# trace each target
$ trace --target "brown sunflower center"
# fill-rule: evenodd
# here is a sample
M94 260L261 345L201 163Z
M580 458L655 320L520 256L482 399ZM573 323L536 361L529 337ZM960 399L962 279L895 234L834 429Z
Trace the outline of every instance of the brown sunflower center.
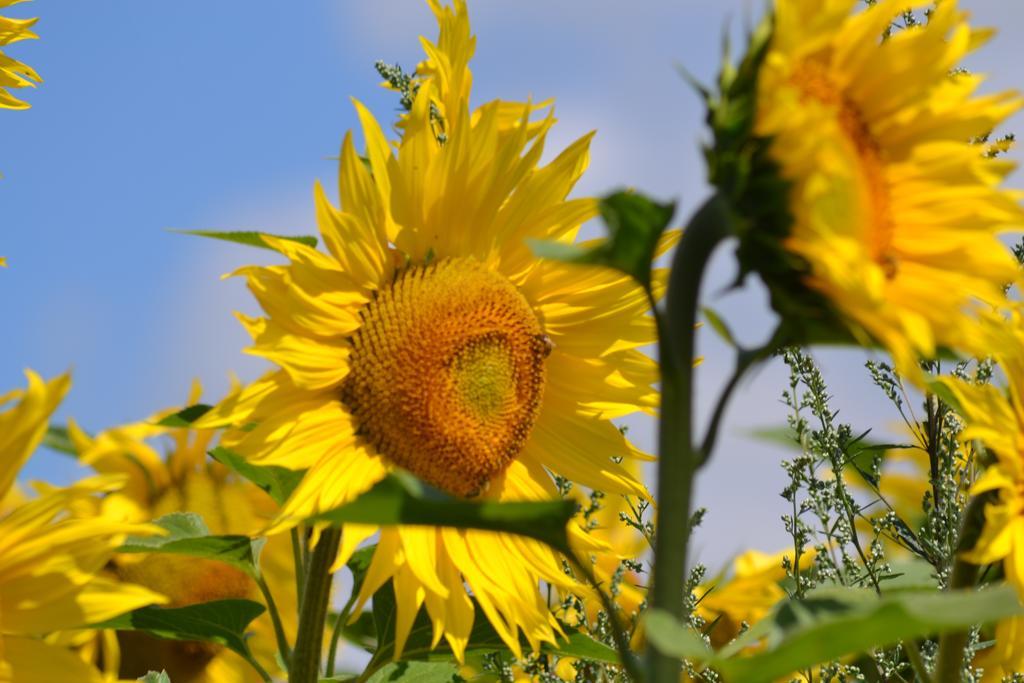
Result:
M791 81L801 92L805 100L814 100L835 109L840 128L845 134L859 162L859 170L863 185L866 203L870 208L870 231L869 238L873 257L890 279L897 274L897 260L891 248L893 228L890 195L886 178L885 162L881 146L873 135L865 117L858 105L833 79L829 70L830 52L823 51L801 61L793 71Z
M360 434L387 458L435 486L456 495L469 497L477 494L520 453L530 433L540 407L545 380L544 360L550 349L538 319L524 297L508 280L471 258L457 258L405 269L362 310L362 326L351 338L350 372L342 387L342 399L357 421Z

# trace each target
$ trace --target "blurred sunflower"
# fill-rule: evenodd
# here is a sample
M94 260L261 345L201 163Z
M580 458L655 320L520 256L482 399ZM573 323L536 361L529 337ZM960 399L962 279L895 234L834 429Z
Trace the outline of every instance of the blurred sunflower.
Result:
M162 596L144 588L103 578L99 575L127 534L151 532L150 527L102 518L78 519L68 514L69 507L117 489L122 482L116 477L94 477L64 489L46 488L38 498L25 499L13 487L17 473L45 435L49 418L71 385L68 376L62 376L47 382L29 371L27 389L0 396L0 406L8 406L0 415L0 682L13 683L66 680L98 683L106 677L66 646L57 632L97 623L145 605L166 602Z
M735 120L724 107L714 113L719 140L718 183L727 192L737 192L748 221L740 250L746 269L761 271L773 292L773 304L796 325L812 325L814 318L838 316L841 325L860 344L879 343L893 355L902 372L915 372L917 357L934 357L939 347L984 353L967 314L977 303L1004 304L1003 286L1017 279L1016 261L996 234L1024 226L1019 192L999 188L1014 165L978 143L1021 107L1022 100L1015 91L976 96L982 77L959 69L962 59L985 42L992 32L971 28L955 0L939 2L925 23L899 31L882 41L881 36L908 5L905 0L882 0L856 13L857 0L776 0L771 36L754 53L754 78L735 78L732 98L748 87L755 101L743 152L735 150ZM761 169L760 175L734 185L740 165L728 162L742 156Z
M1000 683L1007 680L1013 680L1013 676L1024 670L1024 618L1017 617L1001 621L997 623L989 646L977 653L972 663L973 668L984 669L980 683Z
M90 437L73 422L69 423L69 433L82 461L101 473L119 474L127 479L126 487L104 500L102 514L134 521L149 521L173 512L199 513L212 534L257 535L277 513L277 505L263 492L206 456L213 433L158 426L158 422L174 410L160 412L145 421L114 428ZM140 584L166 595L174 608L231 597L261 601L257 585L239 570L219 562L175 555L118 555L110 565L119 580ZM175 683L238 683L261 680L251 666L235 653L214 644L161 640L135 633L120 633L120 676L134 678L152 670L166 670ZM285 536L270 538L260 555L261 570L279 608L287 636L295 638L296 592L291 546ZM251 650L265 668L272 671L277 667L275 656L277 648L270 616L266 613L252 624ZM152 441L163 436L171 446L164 457ZM202 387L196 381L189 396L189 405L199 402ZM83 510L83 515L96 514L100 511Z
M5 55L0 49L0 108L17 109L28 109L30 105L12 95L8 89L13 88L32 87L41 80L38 74L29 66ZM31 29L38 20L34 18L21 20L0 16L0 48L22 40L33 39L38 37ZM0 9L6 8L25 0L0 0Z
M576 141L545 166L538 166L554 114L531 122L534 104L493 101L470 111L470 60L475 48L464 0L449 8L430 2L441 28L438 42L422 41L428 57L418 68L410 110L399 123L400 140L390 143L369 110L355 102L366 144L365 163L347 134L340 153L340 211L316 188L315 201L326 254L298 243L267 237L266 242L289 259L288 265L241 269L266 316L242 319L255 341L249 350L280 367L217 407L196 426L232 426L221 442L257 463L309 470L274 525L276 531L351 500L399 466L455 496L506 501L547 499L558 495L551 474L613 494L648 497L646 489L617 459L647 457L626 440L610 419L657 406L656 365L638 349L656 340L645 292L622 273L600 267L537 261L525 244L527 237L572 242L582 222L596 215L594 199L565 199L587 165L590 134ZM539 542L507 534L412 526L384 528L359 597L360 605L390 578L397 596L396 658L400 655L413 620L424 603L433 625L433 644L444 637L461 660L478 605L508 646L521 657L520 632L535 650L561 633L538 586L542 581L568 592L586 588L564 572L561 557ZM346 525L336 567L376 528ZM573 525L573 542L597 554L608 549Z
M993 356L1005 375L1008 388L1004 391L990 384L977 384L950 377L942 380L956 397L959 404L958 411L966 423L962 436L963 440L980 442L993 459L970 489L971 496L987 494L991 497L984 508L984 523L980 536L972 549L963 556L967 561L977 564L1002 562L1007 579L1015 586L1020 597L1024 601L1024 314L1015 311L1007 321L990 319L984 329Z
M749 550L735 558L732 569L728 574L724 571L716 578L697 587L696 591L698 600L695 613L707 622L708 626L704 631L709 635L712 647L721 648L739 636L746 626L752 626L766 616L775 605L788 596L780 584L787 578L783 563L787 557L792 562L793 550L772 554ZM810 567L814 559L814 550L803 552L800 557L801 570Z

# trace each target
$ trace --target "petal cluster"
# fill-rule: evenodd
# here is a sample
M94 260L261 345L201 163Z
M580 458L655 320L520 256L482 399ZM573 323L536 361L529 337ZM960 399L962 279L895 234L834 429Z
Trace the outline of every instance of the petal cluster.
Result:
M1000 188L1014 164L989 154L986 146L978 143L1022 106L1018 93L976 94L983 77L959 69L963 58L983 43L990 32L971 28L955 0L939 3L926 23L897 32L879 44L881 35L906 4L900 0L884 0L855 13L856 0L777 0L773 35L758 76L755 134L769 140L769 153L789 187L788 205L792 221L785 247L805 262L804 284L822 295L838 313L849 333L864 344L879 343L892 353L903 371L911 370L918 356L933 357L940 347L983 353L970 316L979 304L997 305L1004 301L1003 287L1017 278L1016 262L997 235L1024 226L1019 192Z

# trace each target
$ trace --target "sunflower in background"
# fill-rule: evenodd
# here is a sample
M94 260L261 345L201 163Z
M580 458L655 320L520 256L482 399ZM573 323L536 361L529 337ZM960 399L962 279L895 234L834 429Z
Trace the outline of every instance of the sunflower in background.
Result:
M28 109L30 105L11 94L9 88L34 87L42 78L29 66L8 56L0 50L0 108L15 109ZM39 38L31 29L38 19L16 19L0 16L0 49L18 41ZM0 9L6 8L25 0L0 0Z
M617 460L649 458L626 441L611 419L658 406L656 364L638 349L657 340L645 291L623 273L601 267L537 261L525 241L531 238L573 242L582 223L596 215L596 200L566 198L588 164L589 134L579 139L544 166L539 165L554 113L535 119L533 104L493 101L471 111L469 62L475 48L464 1L457 0L453 8L430 2L441 28L438 41L422 40L428 58L418 68L410 110L400 121L398 141L389 140L368 109L355 102L365 141L365 164L350 135L345 136L340 158L340 210L331 205L318 185L314 194L325 253L292 241L264 238L288 260L287 265L241 269L265 317L240 317L255 341L249 350L279 367L213 409L196 426L229 428L221 442L258 464L309 470L273 525L276 532L354 499L395 468L405 468L435 487L462 498L505 501L542 500L558 496L551 474L612 494L650 497L644 486ZM478 608L517 656L522 657L521 635L533 651L562 634L539 587L544 582L562 591L589 595L587 587L563 571L563 558L538 541L507 534L445 528L345 526L336 568L341 566L361 542L379 532L379 543L358 599L359 606L391 579L398 607L395 654L399 658L416 614L424 605L432 623L434 645L444 638L461 661ZM598 556L610 549L571 524L571 540L580 549Z
M773 306L795 327L827 326L832 337L842 330L861 345L879 344L893 355L900 373L919 376L918 357L932 358L941 347L984 356L973 318L979 304L1005 305L1003 286L1018 279L1017 263L997 235L1024 227L1020 192L1000 188L1015 164L993 156L991 147L979 143L1022 106L1016 91L980 96L975 93L983 78L959 69L962 59L989 39L991 31L971 28L955 0L939 2L924 23L881 37L907 6L906 0L882 0L858 12L859 0L776 0L773 25L753 40L751 53L722 98L735 106L711 106L718 147L711 156L713 178L744 218L739 253L744 269L760 272L772 290ZM749 120L733 117L743 99L749 103Z
M958 411L965 421L962 437L965 443L975 442L984 445L986 467L970 489L971 496L986 496L983 525L975 546L961 556L967 561L979 565L1001 563L1007 580L1016 588L1019 597L1024 603L1024 313L1015 310L1007 320L993 317L986 320L985 330L988 346L1007 380L1005 390L989 384L977 384L954 378L942 378L956 398ZM995 627L996 643L979 654L974 665L986 667L985 681L1001 680L996 671L1015 672L1024 669L1024 622L1018 618L1001 621Z
M67 375L46 382L30 371L28 388L0 396L0 471L0 681L7 683L34 683L59 680L99 683L107 677L65 645L67 639L57 633L103 621L143 606L167 602L161 595L139 586L112 581L99 575L128 534L152 533L152 527L100 517L81 519L68 514L71 507L117 490L123 482L119 477L92 477L67 488L44 488L40 496L26 499L14 486L16 474L42 440L51 415L71 385Z
M776 605L787 597L787 593L780 584L787 578L784 561L788 559L792 565L793 550L770 554L754 550L748 550L735 558L730 572L722 571L719 576L697 587L696 592L698 601L695 613L709 625L704 631L709 635L711 644L716 649L721 648L738 637L743 631L745 626L752 626L765 617ZM800 557L800 569L810 568L816 553L805 550Z
M116 473L128 479L123 489L105 500L103 512L84 510L82 514L104 514L134 521L150 521L172 512L199 513L212 534L258 535L276 513L276 504L262 491L207 457L213 433L158 426L159 420L175 411L169 409L141 422L110 429L91 437L70 421L69 433L82 461L101 473ZM214 600L234 598L262 600L256 584L239 570L216 561L173 555L122 555L115 558L110 567L119 580L141 584L168 596L172 608ZM136 633L120 633L120 675L132 679L149 671L165 669L175 683L239 683L261 679L239 655L214 644L160 640ZM261 570L280 609L287 636L295 638L296 592L291 546L285 537L270 538L260 555ZM253 636L249 641L254 654L268 670L276 669L276 644L269 615L265 613L253 623ZM188 404L198 403L202 391L199 382L194 382ZM166 437L169 447L163 456L155 440Z

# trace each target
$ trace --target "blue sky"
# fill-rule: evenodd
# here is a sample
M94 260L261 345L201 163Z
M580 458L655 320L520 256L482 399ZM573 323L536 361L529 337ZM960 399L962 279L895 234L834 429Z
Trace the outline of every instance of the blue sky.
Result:
M421 55L416 36L436 34L424 2L313 0L283 4L262 0L164 3L97 0L78 2L39 0L10 10L18 16L39 16L40 41L17 44L9 52L38 68L46 83L25 95L34 106L27 112L0 111L0 250L12 267L0 272L0 391L22 385L26 366L49 376L72 368L75 385L57 420L73 416L90 431L141 418L157 409L184 401L192 377L201 377L214 399L226 388L228 370L252 379L264 365L240 352L246 340L231 311L255 311L241 281L220 281L221 274L268 255L243 247L174 234L167 229L250 229L307 234L313 232L312 187L316 178L333 187L337 151L345 131L357 125L348 97L358 97L385 120L397 104L393 95L379 88L372 64L378 58L412 67ZM478 44L474 67L476 100L556 97L559 121L549 151L597 128L591 167L578 193L602 193L625 185L681 202L683 217L706 193L698 144L704 135L700 102L676 74L676 62L708 81L716 71L722 26L759 13L761 2L669 0L629 3L594 0L469 1ZM781 452L743 436L752 426L782 424L785 410L777 402L786 374L773 363L746 384L729 415L717 454L700 481L699 501L712 509L696 542L699 557L715 565L746 546L772 551L786 542L778 517L783 514ZM992 74L991 88L1019 86L1024 4L985 0L963 0L979 24L999 26L1002 36L969 63L972 69ZM887 427L894 419L866 382L861 352L819 352L846 418L861 426ZM733 320L740 337L755 341L772 321L758 288L723 298L713 296L732 274L728 252L716 255L708 296ZM732 365L726 349L705 331L700 341L707 360L699 372L701 413ZM66 482L78 474L68 458L40 452L24 471L24 478ZM650 424L636 422L631 433L644 446L653 443Z

